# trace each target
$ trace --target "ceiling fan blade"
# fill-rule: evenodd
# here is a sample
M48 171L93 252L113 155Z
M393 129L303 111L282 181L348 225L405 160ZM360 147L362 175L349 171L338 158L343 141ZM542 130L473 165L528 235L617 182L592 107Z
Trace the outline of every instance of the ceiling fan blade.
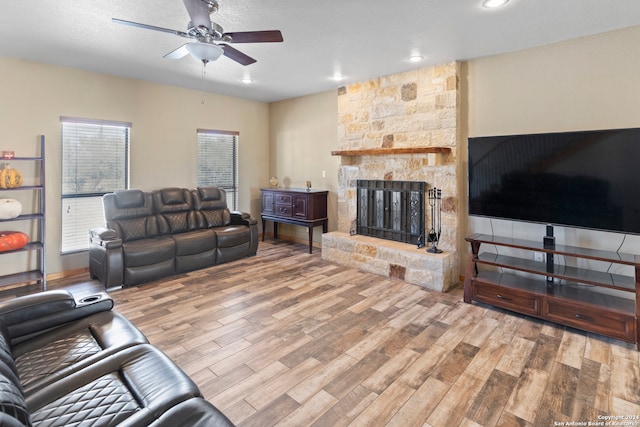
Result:
M186 33L181 31L154 26L135 22L118 19L116 18L112 18L112 22L120 24L127 25L150 30L168 33L188 38L193 38Z
M232 32L226 33L223 35L231 37L230 42L237 43L250 43L273 42L283 42L283 36L279 30L269 30L267 31L260 31L238 32Z
M219 44L219 46L223 48L224 52L223 51L223 55L241 64L246 66L256 62L257 61L253 58L228 45L224 44Z
M169 59L179 59L189 54L189 52L187 48L188 43L181 46L165 55L164 54L164 58Z
M202 26L206 27L207 29L211 29L211 22L207 5L204 1L200 0L183 0L185 6L190 17L192 23L196 28Z

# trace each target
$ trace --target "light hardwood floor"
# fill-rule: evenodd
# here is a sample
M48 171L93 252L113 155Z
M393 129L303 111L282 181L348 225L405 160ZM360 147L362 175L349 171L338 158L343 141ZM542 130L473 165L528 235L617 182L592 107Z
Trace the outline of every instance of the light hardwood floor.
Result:
M193 378L207 398L239 426L555 426L570 422L604 422L603 416L640 416L640 358L635 346L485 306L462 303L462 288L444 294L322 261L319 249L308 255L305 245L271 241L260 243L258 256L140 286L110 292L118 311L126 316ZM50 288L65 286L77 292L90 292L94 284L63 280L51 283ZM635 425L640 425L640 420L628 420Z

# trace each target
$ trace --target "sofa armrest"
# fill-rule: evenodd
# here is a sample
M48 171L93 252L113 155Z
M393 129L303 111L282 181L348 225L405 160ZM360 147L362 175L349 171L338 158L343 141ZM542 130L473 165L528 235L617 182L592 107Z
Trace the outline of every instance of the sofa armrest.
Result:
M248 213L237 211L231 211L231 224L236 225L245 225L249 227L251 236L250 238L248 254L250 256L256 255L258 246L258 221L250 216L250 214Z
M107 249L117 248L122 246L122 239L117 237L117 233L113 230L108 228L101 227L99 228L94 228L89 230L90 238L90 243L103 247Z
M55 327L98 312L111 310L114 304L112 299L105 293L100 293L76 300L69 291L57 290L59 291L47 291L20 297L0 303L0 322L6 326L13 344L17 343Z
M100 280L106 288L116 286L120 286L123 282L123 271L124 267L123 254L123 242L121 238L117 237L117 233L112 229L102 227L100 228L94 228L89 230L89 265L91 278Z
M249 213L237 211L231 211L231 224L238 225L246 225L248 226L257 225L257 220L252 218Z

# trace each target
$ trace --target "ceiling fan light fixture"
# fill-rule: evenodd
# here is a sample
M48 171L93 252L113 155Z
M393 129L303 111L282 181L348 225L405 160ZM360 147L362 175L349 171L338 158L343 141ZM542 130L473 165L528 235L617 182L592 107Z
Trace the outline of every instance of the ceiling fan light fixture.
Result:
M497 8L505 5L510 1L508 0L485 0L482 2L482 6L486 8Z
M223 49L219 46L215 44L203 43L190 43L185 46L191 56L203 62L209 62L217 60L223 53Z

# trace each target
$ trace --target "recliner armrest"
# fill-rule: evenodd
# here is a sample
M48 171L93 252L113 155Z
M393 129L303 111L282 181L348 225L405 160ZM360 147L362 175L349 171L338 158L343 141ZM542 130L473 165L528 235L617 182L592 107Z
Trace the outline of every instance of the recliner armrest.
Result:
M89 229L90 237L90 242L93 244L104 247L108 249L120 247L122 246L122 239L118 238L117 234L114 230L104 227Z
M0 303L0 320L7 328L13 343L18 342L47 331L52 328L98 312L111 310L114 304L113 300L105 293L100 293L76 300L70 292L62 290L47 291L20 297Z
M238 225L246 225L248 226L257 225L257 220L252 218L249 213L238 211L231 211L231 224Z

